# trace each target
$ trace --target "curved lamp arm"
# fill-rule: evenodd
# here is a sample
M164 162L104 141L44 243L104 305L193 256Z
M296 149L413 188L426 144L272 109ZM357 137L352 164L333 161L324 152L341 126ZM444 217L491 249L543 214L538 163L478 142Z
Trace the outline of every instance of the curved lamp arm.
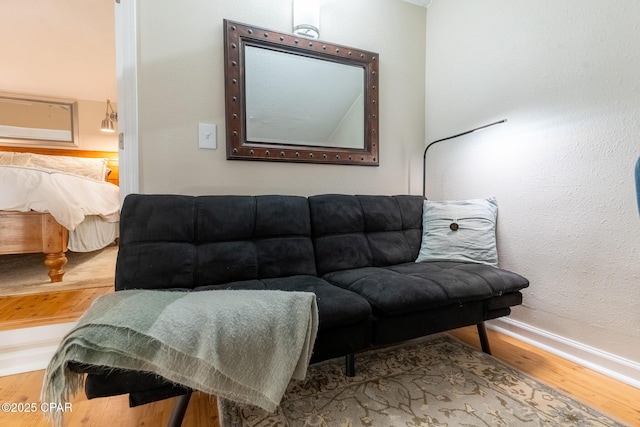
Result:
M437 140L432 142L427 145L424 151L423 156L423 189L422 194L426 199L426 160L427 150L433 145L440 142L452 139L472 133L498 124L505 123L508 119L503 119L498 121L475 128L458 134Z

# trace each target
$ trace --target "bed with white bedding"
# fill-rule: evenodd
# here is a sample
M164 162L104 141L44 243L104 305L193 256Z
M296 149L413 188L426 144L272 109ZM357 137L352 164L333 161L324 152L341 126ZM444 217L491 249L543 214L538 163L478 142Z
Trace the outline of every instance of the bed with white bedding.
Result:
M119 190L117 185L117 153L74 150L65 150L63 156L17 152L7 152L8 147L0 147L0 254L8 254L41 252L45 254L44 264L49 268L49 275L52 282L62 281L67 249L76 252L88 252L100 249L113 243L118 236L119 207ZM56 155L63 150L56 150Z

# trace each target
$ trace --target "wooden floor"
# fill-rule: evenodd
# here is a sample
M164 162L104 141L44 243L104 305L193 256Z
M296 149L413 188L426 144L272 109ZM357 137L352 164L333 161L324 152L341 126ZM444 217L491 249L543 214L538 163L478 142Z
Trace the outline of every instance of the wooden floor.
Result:
M28 295L0 296L0 331L9 330L60 323L72 322L81 316L88 308L96 297L113 291L113 286L94 288L60 292Z
M489 330L489 334L493 355L499 359L538 380L563 391L577 399L629 425L640 426L640 390L602 375L502 334ZM5 330L74 320L87 308L95 297L111 291L108 287L77 291L20 297L0 297L0 331ZM72 411L64 414L66 426L163 426L168 422L174 399L154 403L129 409L127 396L118 396L87 401L81 393L72 400ZM42 382L43 370L0 378L0 403L34 403L39 407L39 395ZM195 393L188 407L184 427L219 426L215 401L201 393ZM0 411L0 426L23 427L41 427L50 426L39 409L36 413L15 413ZM453 331L452 336L479 348L477 334L474 326ZM43 314L49 315L51 319L43 318Z

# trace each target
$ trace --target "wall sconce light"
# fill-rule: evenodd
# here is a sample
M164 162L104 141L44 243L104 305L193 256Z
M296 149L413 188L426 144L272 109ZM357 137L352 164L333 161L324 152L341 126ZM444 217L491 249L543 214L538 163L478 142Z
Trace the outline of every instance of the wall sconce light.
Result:
M316 39L319 38L319 9L318 0L293 0L293 33L300 36Z
M505 123L508 119L503 119L498 121L475 128L452 136L444 138L434 141L427 145L424 151L423 156L423 187L422 194L426 199L426 160L427 150L433 145L440 142L452 139L472 133L498 124Z
M105 117L102 121L100 130L106 132L115 132L114 122L117 122L117 112L115 112L110 103L110 100L107 100L107 106L106 110Z

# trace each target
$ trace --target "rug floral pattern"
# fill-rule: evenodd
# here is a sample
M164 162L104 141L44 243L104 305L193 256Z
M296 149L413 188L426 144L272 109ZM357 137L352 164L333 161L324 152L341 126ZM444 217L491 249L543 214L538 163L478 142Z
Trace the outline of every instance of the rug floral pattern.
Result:
M272 414L251 406L239 405L223 400L219 403L221 423L223 427L264 427L287 426L313 427L398 426L414 427L423 426L443 427L452 426L623 426L609 418L561 393L537 382L516 370L447 336L357 355L357 375L352 378L344 376L342 358L310 367L305 381L291 383L277 412Z

